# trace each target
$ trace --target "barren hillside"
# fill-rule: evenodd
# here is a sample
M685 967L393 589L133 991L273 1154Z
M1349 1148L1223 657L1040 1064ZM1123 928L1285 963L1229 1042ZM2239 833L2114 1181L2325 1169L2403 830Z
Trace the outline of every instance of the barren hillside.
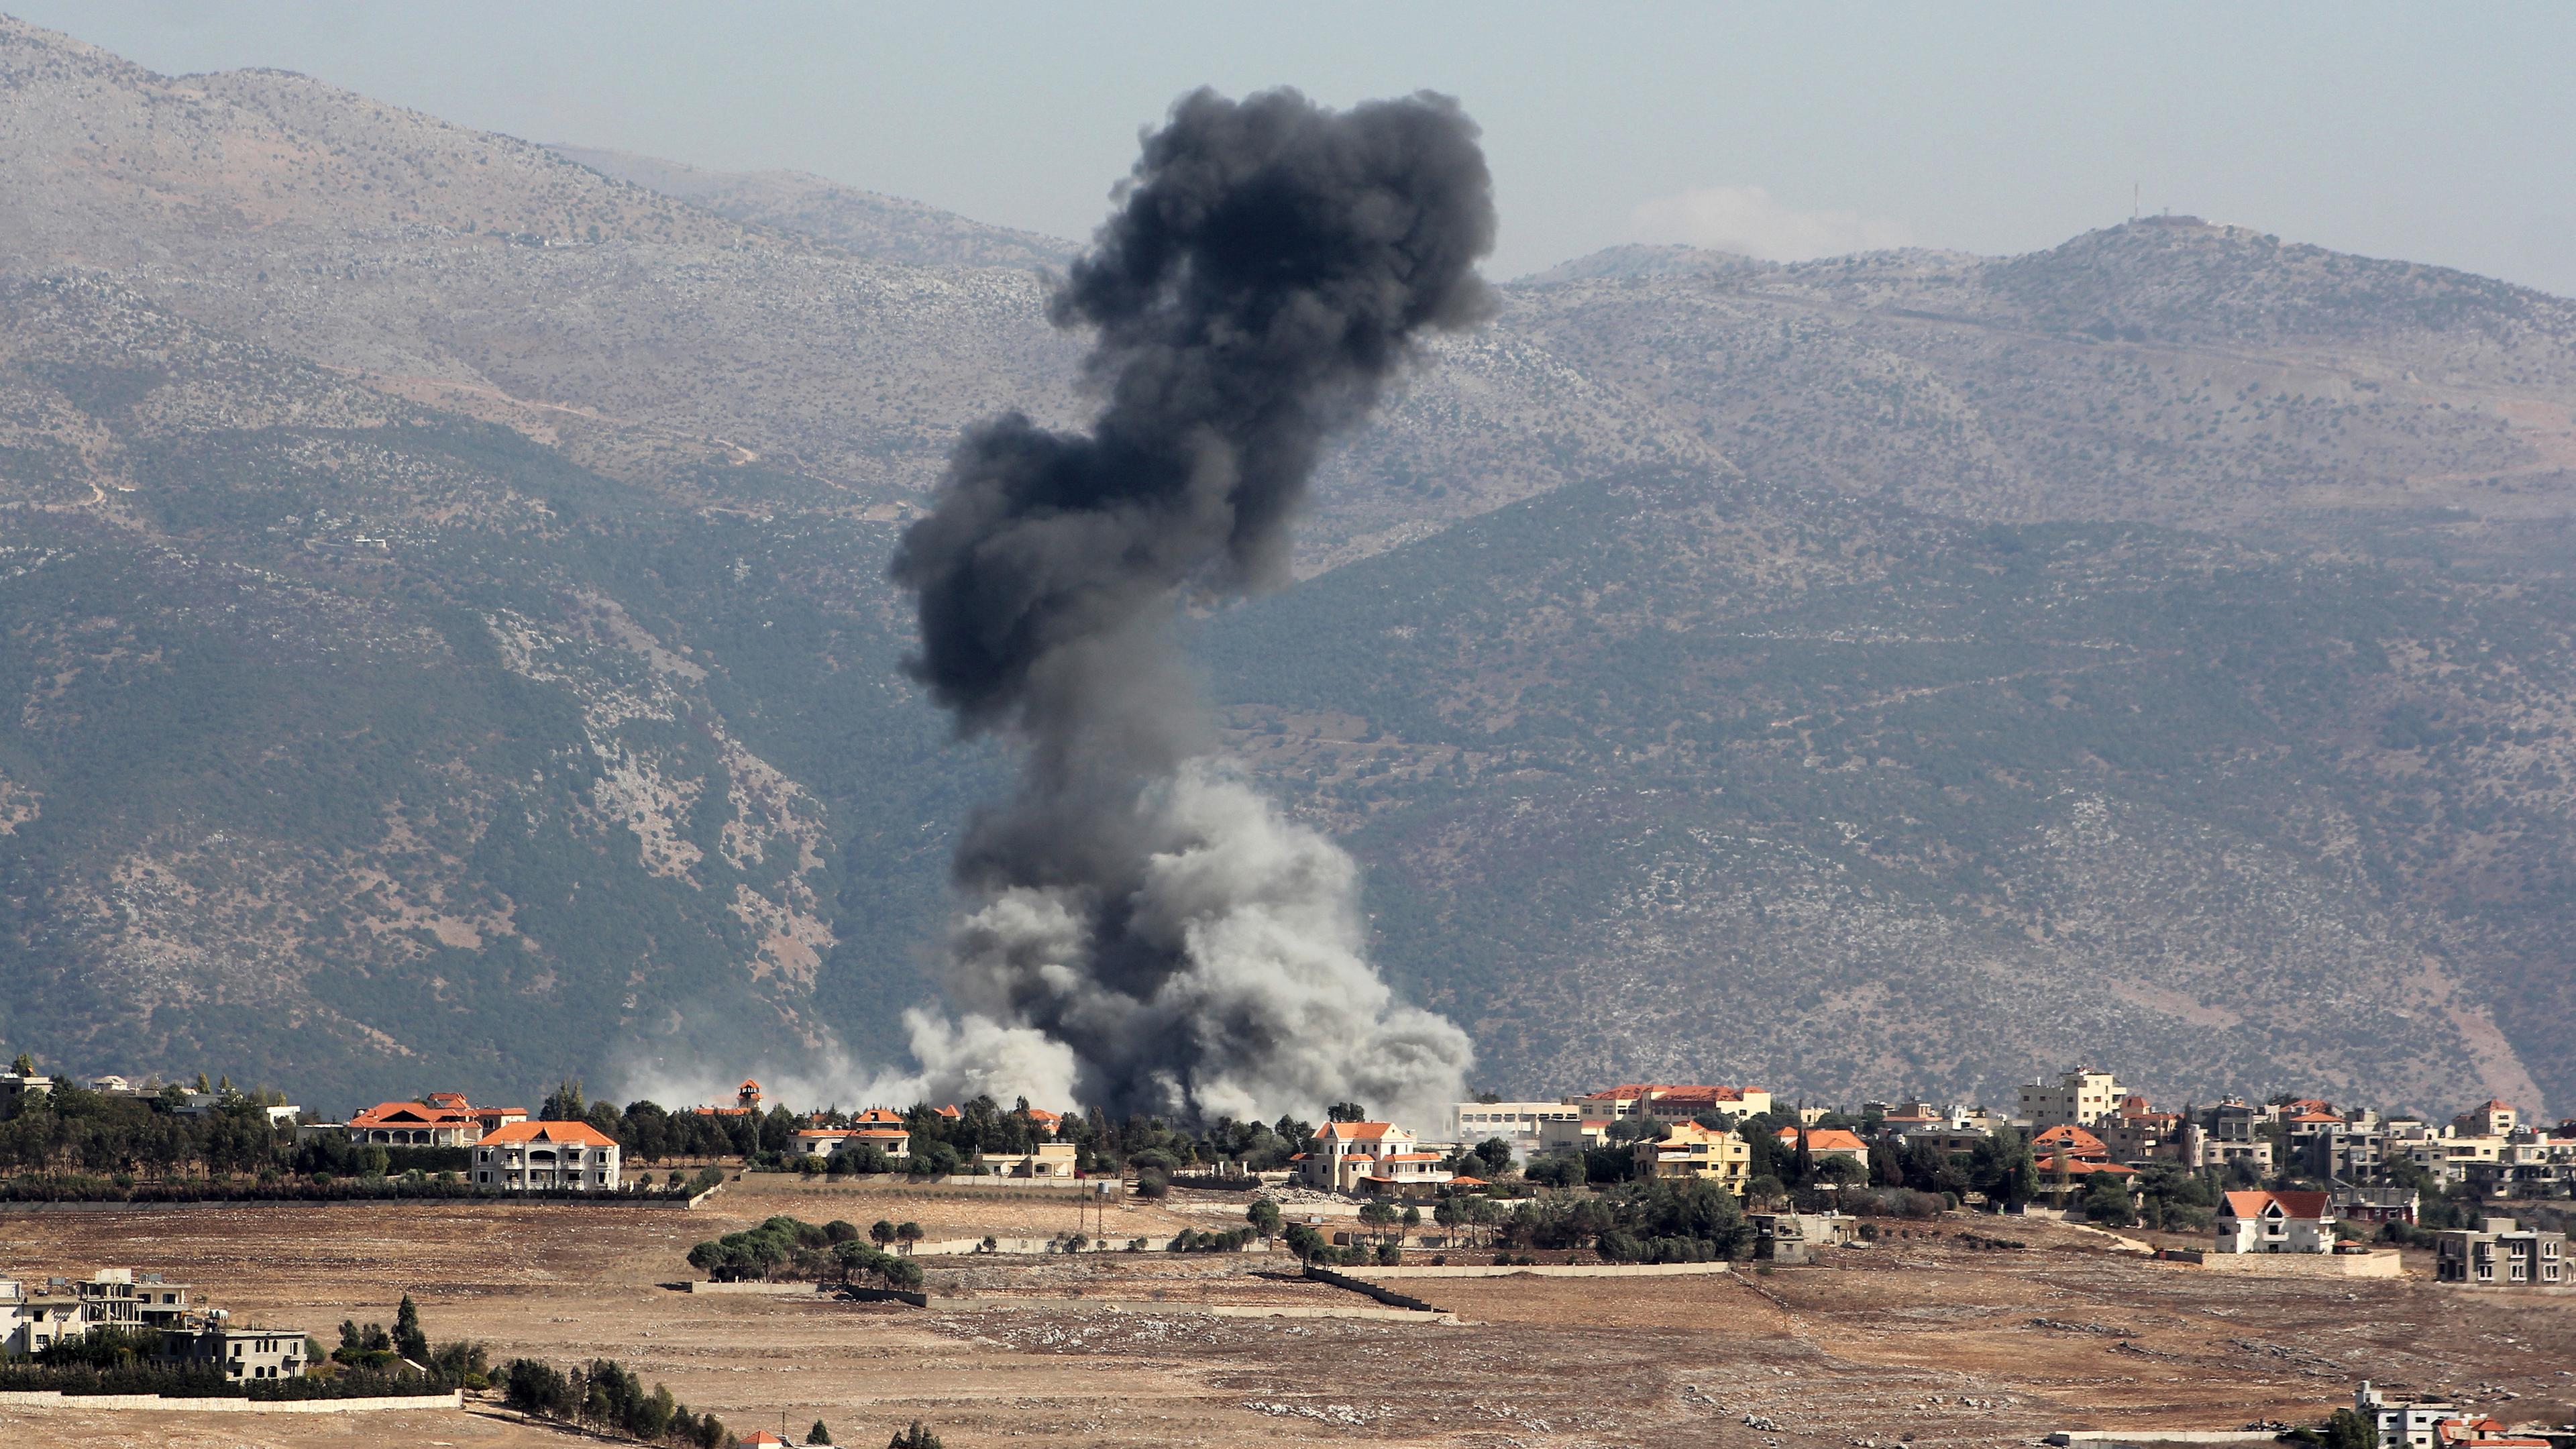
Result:
M2106 1054L2161 1097L2272 1084L2385 1094L2435 1109L2498 1091L2533 1109L2576 1102L2563 904L2571 877L2567 522L2576 502L2576 322L2566 301L2459 274L2161 220L2091 233L2029 258L1900 252L1783 267L1673 248L1605 253L1512 286L1493 326L1437 349L1389 416L1330 464L1290 593L1208 620L1199 639L1236 750L1367 861L1380 955L1411 992L1472 1024L1495 1085L1553 1091L1599 1076L1753 1077L1794 1092L1986 1091L2063 1056ZM0 885L13 990L0 994L0 1039L91 1070L227 1070L333 1099L445 1083L517 1094L540 1077L882 1055L941 929L947 846L996 761L950 743L895 668L909 630L882 564L962 424L1006 407L1077 420L1076 339L1045 327L1038 271L1058 244L800 177L735 177L487 135L278 72L163 78L60 36L0 20L0 690Z

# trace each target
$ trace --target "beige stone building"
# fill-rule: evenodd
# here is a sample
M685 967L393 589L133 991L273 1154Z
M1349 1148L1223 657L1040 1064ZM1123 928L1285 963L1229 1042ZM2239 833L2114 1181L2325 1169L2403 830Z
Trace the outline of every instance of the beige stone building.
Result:
M1675 1125L1661 1141L1639 1141L1633 1147L1637 1176L1667 1179L1701 1178L1718 1182L1739 1197L1745 1194L1749 1174L1750 1146L1737 1133L1704 1128L1688 1121Z

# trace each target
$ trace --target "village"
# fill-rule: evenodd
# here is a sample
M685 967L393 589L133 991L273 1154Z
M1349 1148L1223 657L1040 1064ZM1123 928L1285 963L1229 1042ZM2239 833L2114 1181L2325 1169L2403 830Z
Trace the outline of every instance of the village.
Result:
M1547 1100L1464 1099L1440 1123L1404 1125L1340 1103L1318 1124L1112 1122L1098 1113L992 1103L788 1107L744 1079L728 1101L677 1109L584 1102L567 1082L540 1108L478 1106L459 1092L367 1104L331 1121L260 1093L42 1075L24 1061L0 1085L0 1145L64 1125L57 1108L196 1124L232 1118L273 1135L274 1160L356 1163L355 1183L415 1181L426 1198L297 1205L285 1173L178 1170L198 1203L235 1188L199 1234L143 1237L161 1251L0 1263L0 1404L58 1416L111 1387L398 1414L444 1411L517 1423L584 1415L537 1374L559 1370L502 1331L440 1361L369 1346L354 1303L341 1322L294 1313L265 1253L224 1253L228 1225L262 1223L248 1208L340 1214L281 1250L289 1259L324 1239L363 1257L431 1215L442 1233L529 1243L598 1233L603 1210L640 1255L625 1273L708 1312L833 1311L924 1320L1197 1313L1215 1320L1480 1332L1518 1308L1579 1287L1588 1306L1793 1310L1789 1285L1809 1273L1877 1281L1904 1260L1962 1255L2048 1276L2074 1266L2230 1298L2227 1317L2368 1292L2490 1294L2506 1316L2537 1312L2550 1334L2570 1331L2567 1225L2576 1121L2541 1127L2494 1099L2444 1119L2291 1096L2159 1110L2108 1072L2079 1066L2022 1085L2009 1108L1910 1101L1813 1106L1753 1086L1623 1083ZM2343 1376L2349 1414L2374 1418L2378 1445L2495 1449L2576 1441L2576 1387L2464 1392L2457 1375L2429 1377L2399 1354L2315 1356L2302 1377ZM10 1254L26 1259L30 1234L109 1249L181 1201L71 1201L80 1174L56 1170L49 1200L23 1175L12 1183ZM2334 1412L2310 1386L2304 1418L2250 1398L2234 1423L2208 1422L2223 1393L2171 1434L2325 1433ZM2039 1313L2124 1355L2182 1354L2126 1327ZM334 1300L357 1283L309 1262L307 1299ZM568 1384L601 1372L587 1346L561 1356ZM672 1443L678 1401L636 1437ZM1737 1429L1777 1417L1747 1407ZM469 1300L525 1290L491 1283Z

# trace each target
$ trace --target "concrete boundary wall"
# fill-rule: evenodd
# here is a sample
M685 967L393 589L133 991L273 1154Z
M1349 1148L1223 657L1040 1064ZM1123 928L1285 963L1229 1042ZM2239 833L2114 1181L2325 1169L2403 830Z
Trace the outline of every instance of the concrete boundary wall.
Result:
M1141 1247L1130 1249L1128 1244L1140 1235L1129 1235L1110 1239L1112 1247L1084 1247L1077 1255L1085 1258L1130 1252L1153 1253L1172 1251L1168 1246L1177 1233L1144 1235ZM981 1238L918 1241L908 1250L911 1256L961 1256L984 1255ZM1063 1256L1057 1248L1058 1239L1041 1237L996 1238L995 1255ZM1255 1239L1244 1247L1226 1251L1232 1255L1264 1255L1281 1250ZM1215 1250L1192 1250L1210 1256L1223 1256Z
M1460 1322L1454 1315L1438 1309L1377 1308L1289 1305L1220 1305L1190 1302L1123 1300L1087 1298L985 1297L930 1297L925 1306L935 1311L966 1312L1029 1310L1062 1311L1090 1311L1170 1317L1197 1316L1228 1318L1350 1319L1452 1325Z
M2281 1437L2266 1428L2120 1428L2119 1432L2104 1428L2070 1428L2045 1438L2045 1444L2058 1444L2062 1449L2075 1444L2267 1444Z
M1346 1276L1373 1281L1396 1279L1487 1278L1518 1276L1584 1278L1692 1276L1732 1273L1732 1265L1722 1260L1702 1263L1510 1266L1506 1265L1426 1266L1354 1269Z
M55 1391L0 1391L0 1408L149 1410L200 1412L312 1414L407 1409L462 1409L462 1390L453 1390L443 1393L407 1396L265 1401L225 1397L171 1397L143 1394L68 1395Z
M962 1193L979 1194L1017 1192L1065 1198L1098 1197L1106 1178L1062 1179L955 1176L915 1179L897 1174L851 1175L835 1180L820 1175L809 1179L801 1173L765 1171L747 1174L747 1179L765 1185L818 1194L884 1195Z
M139 1213L272 1208L363 1208L377 1211L434 1205L487 1206L524 1203L574 1207L595 1206L685 1210L696 1206L710 1193L692 1197L664 1193L638 1194L607 1192L587 1196L492 1193L453 1196L307 1199L301 1198L232 1198L185 1202L150 1201L136 1202L91 1200L0 1202L0 1213Z

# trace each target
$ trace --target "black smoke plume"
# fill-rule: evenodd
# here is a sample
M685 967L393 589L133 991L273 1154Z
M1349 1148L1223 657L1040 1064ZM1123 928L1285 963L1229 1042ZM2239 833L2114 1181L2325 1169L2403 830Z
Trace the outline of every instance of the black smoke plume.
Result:
M1354 865L1329 840L1286 821L1216 757L1173 632L1183 598L1241 595L1284 580L1293 522L1325 444L1364 420L1428 332L1473 326L1493 305L1474 264L1492 246L1496 220L1475 127L1449 99L1424 95L1331 112L1283 89L1232 102L1205 90L1183 98L1145 146L1116 210L1052 298L1054 323L1095 332L1085 378L1103 402L1089 434L1053 433L1014 413L974 427L958 445L933 511L905 534L892 576L917 596L922 648L906 665L968 733L999 732L1027 747L1017 792L977 817L956 859L957 880L977 903L952 946L962 1026L914 1017L915 1052L954 1088L1009 1088L1123 1109L1253 1116L1351 1097L1390 1110L1427 1111L1453 1098L1470 1053L1464 1034L1441 1017L1399 1005L1363 956Z

